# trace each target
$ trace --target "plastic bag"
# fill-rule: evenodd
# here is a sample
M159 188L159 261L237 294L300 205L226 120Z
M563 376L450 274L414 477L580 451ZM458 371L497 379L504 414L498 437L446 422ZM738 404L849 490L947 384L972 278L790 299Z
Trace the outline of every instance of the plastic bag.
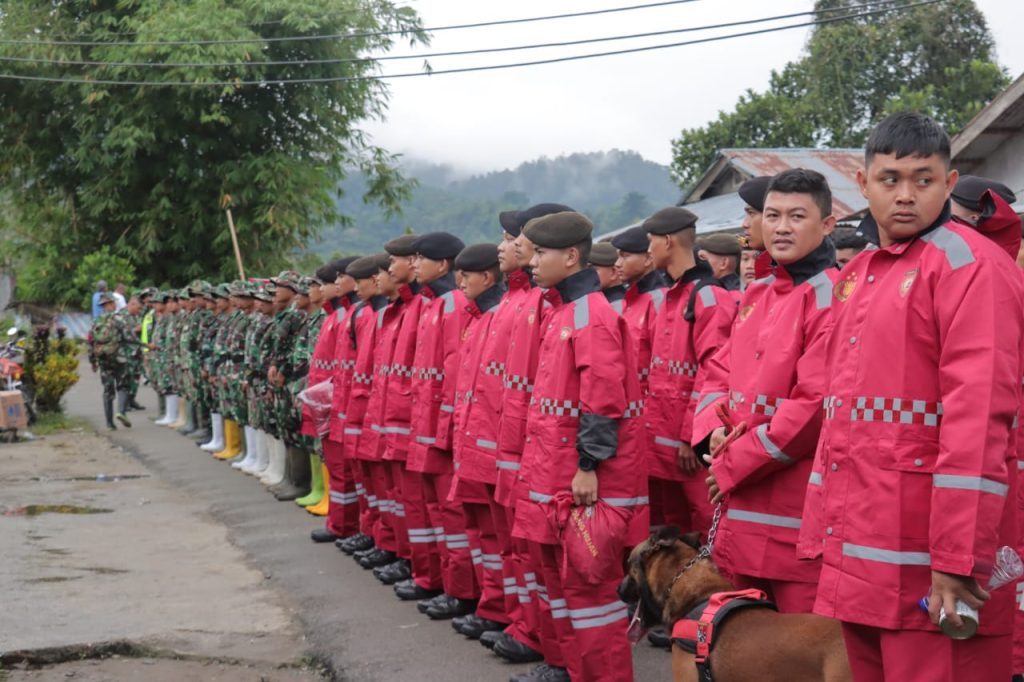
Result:
M553 501L556 506L558 522L560 526L565 568L578 575L588 584L598 584L622 577L624 554L630 519L633 513L633 509L610 506L602 501L588 507L573 506L571 493L558 493Z
M298 394L298 399L308 408L308 412L318 436L322 438L328 435L330 427L330 419L334 389L333 382L329 379L309 387Z

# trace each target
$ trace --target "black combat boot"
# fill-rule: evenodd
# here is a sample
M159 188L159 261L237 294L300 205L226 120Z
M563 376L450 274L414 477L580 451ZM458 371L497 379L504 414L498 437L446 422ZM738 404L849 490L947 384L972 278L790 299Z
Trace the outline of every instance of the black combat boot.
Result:
M117 391L117 411L115 415L116 419L124 426L129 428L131 427L131 423L126 414L127 410L129 395L127 391Z

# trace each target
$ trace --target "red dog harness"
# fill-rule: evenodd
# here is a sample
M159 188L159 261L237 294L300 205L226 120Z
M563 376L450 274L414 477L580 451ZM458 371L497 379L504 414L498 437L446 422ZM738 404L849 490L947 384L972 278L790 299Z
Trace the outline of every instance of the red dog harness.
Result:
M709 682L713 680L709 658L714 646L714 632L732 612L745 608L754 607L777 609L764 592L756 589L749 589L736 591L715 593L692 609L685 617L674 624L672 630L672 641L686 651L695 655L695 661L700 679Z

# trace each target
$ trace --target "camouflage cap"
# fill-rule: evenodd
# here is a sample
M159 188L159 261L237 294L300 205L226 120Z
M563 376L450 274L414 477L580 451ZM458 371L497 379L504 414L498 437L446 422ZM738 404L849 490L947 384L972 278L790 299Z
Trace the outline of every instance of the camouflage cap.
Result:
M115 303L115 298L110 294L105 292L100 294L98 301L99 305L104 305L110 303Z
M274 292L268 287L258 287L253 291L252 295L256 300L271 303L273 303L275 298Z
M224 299L228 298L230 295L229 284L225 283L221 283L212 288L211 292L214 297Z
M300 294L302 276L298 272L289 270L290 271L283 271L276 277L271 278L271 282L278 286L282 286L288 288Z
M314 277L307 276L303 276L300 281L300 285L305 289L302 293L307 293L310 288L314 286L322 286L322 281Z
M181 289L177 290L175 296L179 300L192 300L192 295L188 287Z

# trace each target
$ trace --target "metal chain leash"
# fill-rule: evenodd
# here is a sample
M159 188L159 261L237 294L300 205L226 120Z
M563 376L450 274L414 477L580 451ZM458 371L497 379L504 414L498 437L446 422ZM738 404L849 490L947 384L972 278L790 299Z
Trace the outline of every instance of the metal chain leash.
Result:
M716 505L713 515L712 522L707 535L707 540L697 553L676 573L666 590L665 596L666 600L675 584L685 572L704 559L710 559L711 557L717 532L721 517L723 504L720 502Z

